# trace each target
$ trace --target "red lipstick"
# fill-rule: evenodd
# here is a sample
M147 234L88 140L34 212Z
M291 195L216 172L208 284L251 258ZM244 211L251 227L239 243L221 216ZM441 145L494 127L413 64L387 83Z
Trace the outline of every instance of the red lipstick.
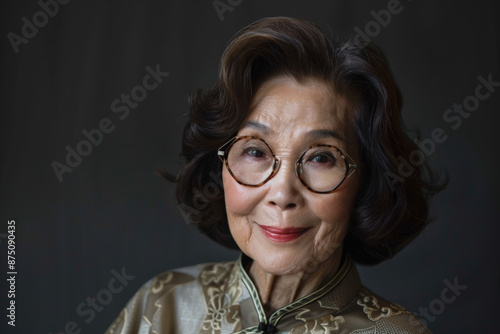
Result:
M269 226L259 225L265 236L272 241L279 242L287 242L292 241L298 238L306 232L310 228L278 228Z

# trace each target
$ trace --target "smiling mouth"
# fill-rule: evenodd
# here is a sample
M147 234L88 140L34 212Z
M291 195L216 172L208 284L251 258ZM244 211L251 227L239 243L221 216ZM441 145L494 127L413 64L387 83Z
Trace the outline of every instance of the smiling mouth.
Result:
M266 237L272 241L279 242L287 242L292 241L298 238L303 235L306 231L310 229L309 227L305 228L279 228L268 226L262 225L258 225L261 229L263 233Z

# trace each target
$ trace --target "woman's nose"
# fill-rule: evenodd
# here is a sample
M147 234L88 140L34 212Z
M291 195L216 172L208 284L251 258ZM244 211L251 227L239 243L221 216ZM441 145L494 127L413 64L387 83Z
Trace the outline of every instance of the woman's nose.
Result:
M291 161L281 161L277 172L272 179L268 181L268 185L269 189L266 195L266 200L268 205L275 206L282 210L299 208L303 204L302 191L302 185L296 175L295 168L295 163Z

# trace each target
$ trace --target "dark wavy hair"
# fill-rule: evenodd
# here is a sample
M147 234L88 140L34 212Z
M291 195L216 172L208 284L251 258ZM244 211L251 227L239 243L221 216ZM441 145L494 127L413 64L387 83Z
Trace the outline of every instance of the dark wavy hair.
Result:
M217 82L212 89L198 91L190 97L190 107L183 137L182 152L188 162L177 176L177 187L176 192L178 203L189 219L201 231L220 244L235 249L239 249L230 233L227 220L222 183L222 164L217 155L217 149L236 134L246 118L252 98L262 83L276 76L290 76L300 82L312 78L325 83L346 99L353 112L355 132L361 148L363 181L356 198L345 243L345 249L350 252L356 262L364 264L375 264L391 257L417 236L429 221L428 205L431 195L442 188L426 163L423 154L405 132L401 120L402 97L385 56L379 49L370 43L360 44L353 39L342 45L336 45L317 27L306 21L284 17L261 19L235 34L222 55ZM410 165L414 172L401 175L401 163L410 159L415 162L417 156L417 163Z

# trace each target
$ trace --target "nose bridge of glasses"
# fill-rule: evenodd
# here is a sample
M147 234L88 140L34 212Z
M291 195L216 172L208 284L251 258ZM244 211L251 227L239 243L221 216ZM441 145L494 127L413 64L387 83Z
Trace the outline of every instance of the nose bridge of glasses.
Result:
M299 173L300 173L297 167L299 158L295 155L275 155L275 163L273 177L282 169L285 169L296 176L299 177ZM286 174L286 171L282 171L281 174Z
M286 160L290 161L294 163L297 161L298 161L299 156L297 155L276 155L277 160Z

